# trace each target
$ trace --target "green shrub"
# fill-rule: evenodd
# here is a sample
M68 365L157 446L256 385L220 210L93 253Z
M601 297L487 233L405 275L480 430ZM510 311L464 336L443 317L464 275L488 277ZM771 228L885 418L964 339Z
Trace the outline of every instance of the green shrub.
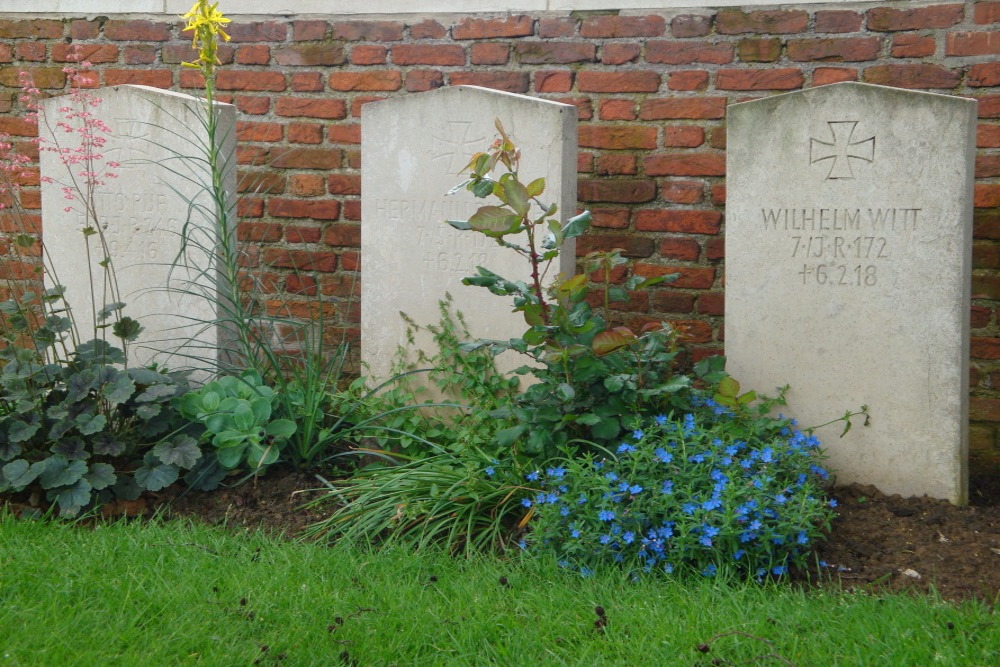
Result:
M634 419L634 426L608 454L576 457L527 474L526 480L537 485L539 491L522 502L533 510L529 540L533 551L555 555L565 564L586 571L616 563L634 571L700 573L709 577L724 568L757 577L784 574L791 563L801 565L821 532L828 529L833 514L822 485L828 474L820 467L819 440L796 429L794 420L767 415L775 400L728 409L706 395L695 397L693 412Z

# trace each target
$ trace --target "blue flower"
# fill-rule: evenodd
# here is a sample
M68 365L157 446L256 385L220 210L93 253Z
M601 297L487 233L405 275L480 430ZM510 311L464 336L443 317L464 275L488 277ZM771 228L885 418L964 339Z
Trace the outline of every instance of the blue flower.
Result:
M670 480L664 480L661 490L661 494L665 494L668 495L673 493L673 482Z
M712 577L716 575L717 569L715 563L708 565L702 572L701 574L706 577Z
M608 510L601 510L598 514L599 520L604 521L612 521L615 517L615 512Z
M798 534L797 539L798 544L804 545L808 543L809 539L804 531Z
M626 544L630 544L634 541L635 537L634 533L631 531L627 531L622 535L622 539Z
M588 577L592 575L593 574L593 570L589 568L581 566L580 571L580 575L583 577Z
M687 436L689 436L693 434L696 428L695 423L694 414L686 414L684 417L683 433Z
M549 504L553 504L559 501L559 496L553 493L548 493L545 497L545 502Z
M665 424L667 422L667 418L666 415L661 414L654 417L654 420L656 424L661 426Z
M630 494L635 495L643 491L643 487L639 486L641 485L634 484L629 487L628 490Z
M658 448L654 450L654 456L662 463L670 463L674 457L663 448Z
M599 541L602 544L608 544L611 540L612 539L610 535L606 534L600 536Z
M579 499L577 500L577 504L584 504L587 502L587 498L585 494L581 493Z
M599 470L604 467L604 463L601 461L594 461L593 463L592 461L592 466L595 470Z
M635 451L635 447L629 444L625 443L621 443L617 449L617 453L624 453L631 452Z
M532 505L532 501L528 498L524 498L521 500L521 504L525 507L531 507Z
M707 511L711 511L716 509L720 507L722 503L720 499L714 497L706 501L702 504L702 508Z
M571 530L571 537L575 538L579 538L580 536L580 531L575 528Z
M629 490L630 484L626 481L622 481L618 486L618 490L624 492Z
M539 479L540 475L539 471L535 471L531 472L526 475L526 479L529 481L536 481Z
M772 572L774 575L781 576L787 573L787 567L783 565L779 565L772 568Z
M773 451L771 447L766 447L761 454L761 460L766 463L769 463L773 461Z
M697 505L690 503L685 503L682 508L685 514L693 514L697 508Z
M604 475L605 479L611 482L617 481L618 479L618 475L613 472L609 472Z
M521 539L518 543L518 547L523 550L527 550L528 546L525 540Z
M670 563L665 563L663 567L665 573L669 574L673 572L674 568L672 564Z
M725 448L725 453L729 456L734 456L736 455L738 451L738 447L734 445L729 445L729 446Z
M689 462L700 463L704 462L705 458L704 454L700 453L689 457Z
M635 430L634 430L632 435L634 439L639 440L640 440L644 437L644 433L641 429L637 429Z
M570 512L569 507L567 506L562 506L560 509L560 515L563 516L568 516Z
M556 479L562 479L566 472L566 468L559 466L561 467L548 468L545 473L550 477Z
M738 549L733 555L733 559L737 561L740 560L745 553L743 549Z
M484 471L486 475L491 477L495 474L495 470L493 466L488 466Z
M838 506L838 503L836 499L831 498L828 503L829 507L834 508Z

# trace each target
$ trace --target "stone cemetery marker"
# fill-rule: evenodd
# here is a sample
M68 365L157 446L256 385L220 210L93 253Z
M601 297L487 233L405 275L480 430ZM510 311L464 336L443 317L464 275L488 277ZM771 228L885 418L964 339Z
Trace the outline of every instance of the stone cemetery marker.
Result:
M221 327L204 324L218 318L216 302L199 295L215 296L217 275L209 250L216 240L213 223L195 211L190 216L190 240L183 260L171 267L182 247L182 228L189 219L188 200L213 211L211 197L201 184L212 184L202 146L207 143L203 101L187 95L143 86L124 85L94 91L102 103L91 109L111 131L99 152L105 160L121 164L109 170L118 174L117 178L104 177L95 192L94 209L109 250L122 299L126 304L123 313L137 320L146 328L129 349L129 365L158 362L173 370L188 368L214 369L219 361ZM83 341L92 337L93 322L88 274L93 278L98 309L114 299L103 288L104 280L97 253L87 257L82 229L86 222L81 203L66 200L63 190L70 173L56 152L43 149L40 155L41 173L54 181L42 183L43 239L60 281L67 287L67 296ZM55 124L63 117L58 108L71 105L64 96L42 101L45 122L39 122L42 147L79 148L79 135L61 131ZM229 165L233 165L235 108L227 104L218 104L218 131ZM225 175L226 191L235 196L235 170L230 166ZM121 343L107 329L106 340L119 347ZM80 165L70 168L79 181ZM93 235L90 243L98 243L98 235ZM198 294L181 294L178 289Z
M463 312L475 337L505 339L522 335L527 328L521 313L512 313L509 299L492 295L485 288L462 285L462 278L476 274L476 266L483 266L510 279L529 279L528 261L477 232L456 230L445 223L445 219L468 219L479 207L497 200L477 199L465 190L447 196L449 190L464 179L463 168L473 153L486 150L497 135L494 119L499 119L522 153L519 174L523 183L544 176L547 186L540 200L558 204L563 221L576 214L576 110L573 106L476 87L460 86L364 105L362 116L362 359L371 378L380 380L388 378L397 349L406 342L401 310L420 325L439 323L438 302L449 292L454 298L454 309ZM553 266L548 277L575 272L575 247L571 239L563 249L560 266ZM497 360L502 371L523 365L527 359L506 351ZM416 339L416 346L430 353L437 351L429 337Z
M789 383L787 414L797 417L801 426L819 425L863 404L870 407L871 426L856 426L840 440L837 426L820 432L838 483L871 483L885 493L942 498L959 504L967 501L968 337L970 286L971 213L976 105L973 100L855 83L844 83L733 105L728 116L726 236L726 348L729 372L746 387L772 394L775 387Z

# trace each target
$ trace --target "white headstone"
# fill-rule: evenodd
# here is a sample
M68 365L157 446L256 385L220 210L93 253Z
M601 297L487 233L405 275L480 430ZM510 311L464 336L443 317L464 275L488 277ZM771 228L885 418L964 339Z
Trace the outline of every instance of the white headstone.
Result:
M497 203L495 199L478 199L465 190L448 196L447 192L463 179L463 169L474 152L486 151L497 134L494 121L498 118L521 151L519 175L524 184L543 176L547 186L540 200L558 204L563 222L576 213L576 109L569 105L471 86L459 86L365 105L362 115L362 309L361 320L362 358L372 379L388 379L396 350L407 341L401 311L422 325L439 323L438 303L448 292L454 297L454 308L466 315L473 336L494 339L518 338L528 327L520 313L511 313L511 302L480 287L462 285L462 279L475 274L478 265L511 279L529 280L528 261L477 232L456 230L445 223L447 219L468 219L480 206ZM570 240L548 278L575 272L575 246ZM524 364L526 359L507 351L498 358L498 367L507 371ZM436 353L428 337L416 341L417 348Z
M42 191L43 241L59 279L67 288L66 294L83 341L93 338L94 319L90 291L93 283L97 308L115 300L106 287L98 245L105 238L124 308L122 314L138 320L145 330L129 348L129 365L144 365L155 361L171 369L215 369L220 361L222 327L212 324L219 316L215 294L218 277L211 255L217 238L214 224L205 213L215 210L209 189L212 181L204 154L208 140L203 99L144 86L124 85L92 92L101 104L88 109L110 129L105 146L97 148L100 185L94 188L93 206L101 232L90 237L93 250L88 258L83 231L87 219L82 201L67 201L63 188L73 179L82 186L81 165L64 166L61 153L50 148L77 150L81 145L80 134L62 129L56 124L66 116L62 108L74 108L68 96L44 100L40 119ZM235 107L219 103L216 108L224 169L224 183L230 207L235 196ZM116 346L122 345L108 330L103 337ZM117 173L116 177L104 177L104 171ZM78 128L80 119L69 123ZM121 165L107 167L107 161Z
M976 104L973 100L855 83L842 83L730 106L728 116L726 236L726 349L729 372L747 388L773 393L773 388L789 383L787 412L805 426L820 425L864 403L872 414L869 428L857 426L841 439L838 432L820 433L838 483L867 482L886 493L940 498L963 504L967 499L968 348L972 193Z

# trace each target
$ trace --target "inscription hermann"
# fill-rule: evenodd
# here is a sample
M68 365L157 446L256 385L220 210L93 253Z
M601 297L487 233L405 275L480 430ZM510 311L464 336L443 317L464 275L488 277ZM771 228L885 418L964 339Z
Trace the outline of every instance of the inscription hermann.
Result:
M489 238L479 234L463 234L449 227L444 221L450 219L468 219L481 205L476 202L457 199L439 200L396 199L379 199L374 201L375 218L384 222L403 223L408 231L409 240L421 256L426 269L452 273L464 277L474 272L477 266L488 264L490 259L485 249L496 246Z

